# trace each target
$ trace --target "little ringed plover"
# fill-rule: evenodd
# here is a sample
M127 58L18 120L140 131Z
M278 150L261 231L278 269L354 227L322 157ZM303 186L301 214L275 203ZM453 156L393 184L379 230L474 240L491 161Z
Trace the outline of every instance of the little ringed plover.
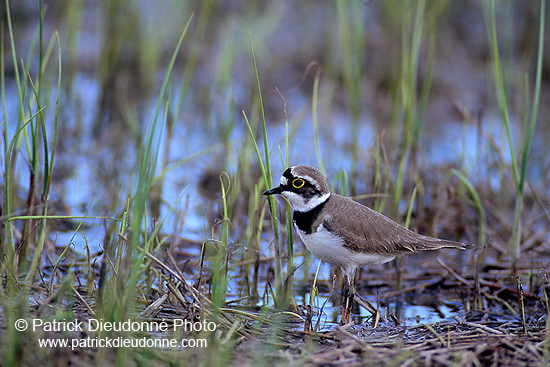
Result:
M467 245L457 242L430 237L416 233L400 225L377 211L345 197L330 192L327 180L319 170L311 166L298 165L286 169L282 175L278 186L264 192L263 195L281 194L287 198L293 209L293 221L296 231L309 251L320 260L339 266L342 270L345 279L344 286L341 324L349 324L355 291L355 274L357 269L361 267L389 262L397 255L427 250L434 250L445 248L465 249Z

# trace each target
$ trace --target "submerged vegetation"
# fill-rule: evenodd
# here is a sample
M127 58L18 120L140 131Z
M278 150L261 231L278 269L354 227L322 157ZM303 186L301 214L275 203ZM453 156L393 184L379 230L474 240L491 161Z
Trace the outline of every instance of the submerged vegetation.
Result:
M550 262L550 125L544 119L549 115L548 42L545 1L429 1L275 1L157 1L154 8L131 0L4 1L2 5L0 84L2 115L0 231L0 354L4 365L229 365L233 364L352 365L377 364L546 365L550 357L548 270ZM351 196L421 233L476 244L475 250L411 256L361 271L358 291L381 311L381 321L357 307L356 325L337 326L342 280L337 270L313 258L293 235L290 209L283 200L261 197L288 165L317 165L329 178L335 192ZM67 340L69 346L42 346L44 341ZM68 325L87 325L80 330L54 326ZM125 348L112 342L136 341Z

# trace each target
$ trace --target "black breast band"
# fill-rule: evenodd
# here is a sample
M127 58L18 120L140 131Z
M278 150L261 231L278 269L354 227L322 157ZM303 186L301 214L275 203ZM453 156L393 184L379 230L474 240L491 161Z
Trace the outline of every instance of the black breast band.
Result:
M303 231L307 234L311 234L314 230L313 226L323 208L330 198L330 197L322 203L317 206L309 211L305 212L294 211L293 215L293 219L294 223L297 227L299 229Z

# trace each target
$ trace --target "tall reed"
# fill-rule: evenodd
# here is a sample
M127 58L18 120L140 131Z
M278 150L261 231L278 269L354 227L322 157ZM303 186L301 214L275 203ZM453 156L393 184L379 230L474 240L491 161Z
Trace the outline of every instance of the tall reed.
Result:
M273 196L268 196L268 201L271 214L271 218L274 234L275 258L275 296L274 298L275 306L279 308L286 308L292 299L292 273L285 272L283 265L283 245L280 236L279 218L276 204ZM249 42L255 76L260 114L264 150L263 157L258 146L255 134L246 114L242 112L249 131L249 136L253 142L260 167L264 183L266 188L273 188L273 173L271 168L269 147L267 129L267 124L264 107L259 74L252 40L249 34ZM291 267L291 264L287 266Z
M44 41L42 0L38 0L38 27L24 62L20 57L16 47L14 30L9 2L5 1L6 23L11 59L17 93L17 109L10 115L7 106L7 96L5 60L9 57L4 47L4 27L2 31L1 61L1 96L3 108L2 128L3 132L3 200L0 233L0 272L5 283L0 289L0 302L5 317L7 341L0 349L3 359L7 364L16 365L21 358L22 349L26 335L14 328L15 319L29 316L28 307L29 286L35 281L35 276L41 264L42 255L48 232L47 222L50 187L56 148L58 127L58 109L61 79L61 52L58 34L54 33L47 45ZM56 64L52 73L57 73L56 84L57 92L53 109L47 105L48 96L54 92L47 88L49 82L46 78L49 61L52 54L57 55ZM28 173L28 188L25 200L20 197L20 188L21 176L26 168ZM38 59L38 70L32 71L31 66L34 59ZM46 129L51 118L52 130Z
M4 222L1 249L8 278L15 280L20 271L27 272L26 280L29 285L33 280L36 269L42 256L42 252L47 232L46 221L38 218L46 217L48 212L48 202L57 141L58 125L58 110L61 80L61 52L58 35L54 33L46 49L43 45L42 15L39 16L38 39L38 51L31 47L28 58L31 59L34 52L38 52L39 66L36 76L31 75L30 62L20 63L23 70L19 69L10 12L9 2L7 5L8 32L10 41L12 58L18 95L18 113L16 118L9 116L5 106L6 102L6 90L4 72L4 62L2 62L2 99L4 106L4 175ZM51 115L46 114L48 107L44 101L50 91L46 89L46 82L44 78L50 57L57 43L57 93ZM25 209L17 204L17 187L18 171L18 159L21 155L27 162L29 183ZM16 248L13 221L14 211L24 210L29 220L22 220L21 233L22 242ZM34 254L30 267L25 265L28 246L34 244ZM48 137L47 118L52 118L52 135ZM38 9L42 13L41 0ZM4 56L4 47L2 47L2 56ZM26 77L20 78L22 72Z
M178 54L190 24L190 18L182 31L179 39L165 72L163 83L158 96L155 110L151 120L146 126L146 130L135 169L136 181L133 194L128 207L122 215L118 232L113 234L105 245L106 251L103 264L97 303L99 317L104 318L108 321L125 321L136 314L135 304L136 294L140 280L149 273L150 261L147 257L148 253L153 250L155 241L162 225L162 221L157 222L156 226L151 230L147 212L150 201L150 194L154 184L161 151L165 124L168 111L167 104L168 90L171 84L172 71ZM122 348L116 351L115 359L119 364L128 359L129 350ZM111 357L104 354L104 350L100 350L99 360L107 360ZM130 227L127 233L126 223Z
M513 77L508 68L504 67L501 57L497 28L495 0L488 2L483 2L483 7L487 32L489 39L495 88L499 107L502 114L502 118L506 133L506 137L511 161L511 168L515 193L515 201L512 233L509 243L509 254L512 273L516 273L517 261L521 254L522 226L521 216L523 208L523 198L532 143L538 115L542 74L544 48L545 12L545 0L541 0L540 7L539 29L533 101L529 100L529 76L525 73L526 110L524 116L521 144L518 148L514 146L514 140L512 132L512 119L510 89ZM526 107L531 103L531 108ZM509 2L507 6L513 6ZM509 12L512 17L513 12Z
M341 71L343 82L343 87L349 112L352 120L351 143L351 158L353 170L351 175L355 176L355 171L359 156L359 128L361 121L362 115L364 88L363 84L365 71L366 47L366 22L364 18L363 3L359 1L336 0L336 12L337 26L341 59Z
M424 110L431 86L433 66L435 51L436 19L448 2L441 2L436 6L428 7L426 0L416 2L406 1L400 8L399 14L401 29L401 51L398 81L396 87L396 97L394 103L394 112L395 126L401 130L401 141L399 151L399 159L392 192L392 216L398 218L405 184L410 163L414 161L416 149L422 128ZM426 33L429 37L428 46L427 61L421 59L422 55L421 50ZM425 77L421 84L418 77L422 64L425 64Z

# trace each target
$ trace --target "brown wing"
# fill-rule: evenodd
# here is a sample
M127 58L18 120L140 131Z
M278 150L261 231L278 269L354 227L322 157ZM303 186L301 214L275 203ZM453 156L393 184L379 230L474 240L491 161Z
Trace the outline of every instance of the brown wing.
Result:
M346 243L345 247L356 252L392 254L408 253L426 250L434 250L442 248L460 248L464 249L466 245L461 243L424 236L409 230L376 211L347 198L332 193L324 209L333 214L324 218L323 227L344 237Z

